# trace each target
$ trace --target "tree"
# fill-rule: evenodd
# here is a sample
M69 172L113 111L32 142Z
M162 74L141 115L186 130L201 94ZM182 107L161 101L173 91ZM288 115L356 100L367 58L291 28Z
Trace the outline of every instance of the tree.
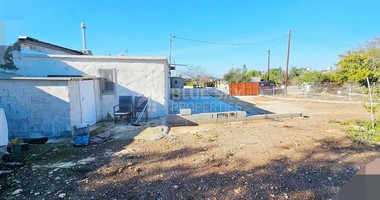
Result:
M208 76L205 69L199 66L188 65L184 71L182 73L181 71L181 76L190 78L191 79L198 85L202 85L203 83L207 81L210 76Z
M269 81L273 84L277 86L280 86L284 84L285 76L285 72L280 68L271 68L270 71L270 77ZM268 74L267 76L267 72L261 76L262 81L263 80L267 80Z
M251 78L246 75L247 71L247 69L245 65L241 68L233 68L228 71L229 72L223 75L223 79L229 83L236 82L236 83L245 82L249 82Z
M322 73L324 72L315 71L311 71L313 72L308 72L304 73L296 79L301 83L306 82L313 82L316 84L322 84L328 82L332 82L334 79L334 75L332 72Z
M245 76L249 77L247 78L256 77L261 77L262 73L261 71L255 70L250 70L246 72Z
M376 37L371 40L372 41L367 42L355 49L353 49L339 56L340 58L339 62L335 64L337 68L336 72L336 79L338 83L353 82L359 82L361 85L366 86L366 77L368 77L371 83L375 83L379 80L380 74L379 68L380 66L380 38Z
M290 71L289 72L289 79L294 79L300 76L306 72L306 68L302 67L291 67Z

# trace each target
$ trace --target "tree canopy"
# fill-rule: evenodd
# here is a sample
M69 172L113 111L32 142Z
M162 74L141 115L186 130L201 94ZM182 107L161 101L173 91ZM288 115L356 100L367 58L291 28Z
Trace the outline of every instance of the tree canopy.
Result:
M234 82L238 83L243 82L249 82L250 80L250 78L246 76L247 70L246 66L245 65L241 68L231 68L227 73L223 75L223 79L229 83L233 83Z
M380 76L380 70L379 72L380 62L380 38L375 37L370 41L366 43L339 56L340 60L336 65L337 69L335 73L337 83L352 82L358 82L365 86L366 84L366 77L368 77L371 83L377 82Z

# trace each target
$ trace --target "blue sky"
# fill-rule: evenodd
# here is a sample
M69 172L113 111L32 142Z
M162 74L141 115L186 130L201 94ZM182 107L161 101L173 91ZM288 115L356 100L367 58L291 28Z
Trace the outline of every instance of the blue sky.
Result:
M182 37L213 42L244 43L251 43L269 41L286 35L291 28L292 32L290 66L304 67L309 66L315 70L325 69L337 62L339 55L363 42L380 35L380 1L357 1L335 1L329 0L307 1L281 0L259 1L191 0L183 1L155 0L95 1L7 0L0 0L0 27L6 28L0 34L0 43L8 45L16 41L18 36L23 35L75 49L82 49L80 23L84 21L87 25L87 47L96 55L115 55L122 54L130 56L168 56L168 43L170 34ZM202 66L211 74L220 77L232 67L239 67L245 64L248 69L265 70L267 66L267 50L271 49L271 66L285 68L287 40L284 36L281 40L248 46L233 46L204 44L174 39L172 45L172 54L176 63Z

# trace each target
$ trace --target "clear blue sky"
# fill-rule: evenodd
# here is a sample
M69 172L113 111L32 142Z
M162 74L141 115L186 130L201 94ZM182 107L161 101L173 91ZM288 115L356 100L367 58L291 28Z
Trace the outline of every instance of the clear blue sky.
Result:
M17 0L0 0L0 27L6 27L0 34L0 43L8 45L16 41L18 36L23 35L75 49L82 49L80 23L84 21L87 25L87 46L95 55L124 54L128 51L128 56L168 56L168 42L170 34L183 37L214 42L246 43L267 41L286 35L290 28L293 32L292 37L290 61L290 66L304 67L309 66L314 70L325 69L337 62L338 56L358 44L380 35L380 1L369 1L365 0L357 1L350 0L346 1L323 0L307 1L280 0L262 1L188 0L184 1L156 0L86 1ZM209 45L174 39L172 45L172 55L177 63L203 66L209 73L219 77L233 67L239 67L245 64L250 69L265 70L267 65L267 50L271 49L271 66L285 68L287 39L285 37L281 40L249 46L231 46Z

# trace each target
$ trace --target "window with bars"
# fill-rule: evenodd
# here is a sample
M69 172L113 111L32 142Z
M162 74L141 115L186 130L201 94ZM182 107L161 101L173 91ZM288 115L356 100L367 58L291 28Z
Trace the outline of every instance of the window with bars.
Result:
M115 70L113 69L101 69L100 72L101 72L102 82L102 93L105 94L115 94Z

